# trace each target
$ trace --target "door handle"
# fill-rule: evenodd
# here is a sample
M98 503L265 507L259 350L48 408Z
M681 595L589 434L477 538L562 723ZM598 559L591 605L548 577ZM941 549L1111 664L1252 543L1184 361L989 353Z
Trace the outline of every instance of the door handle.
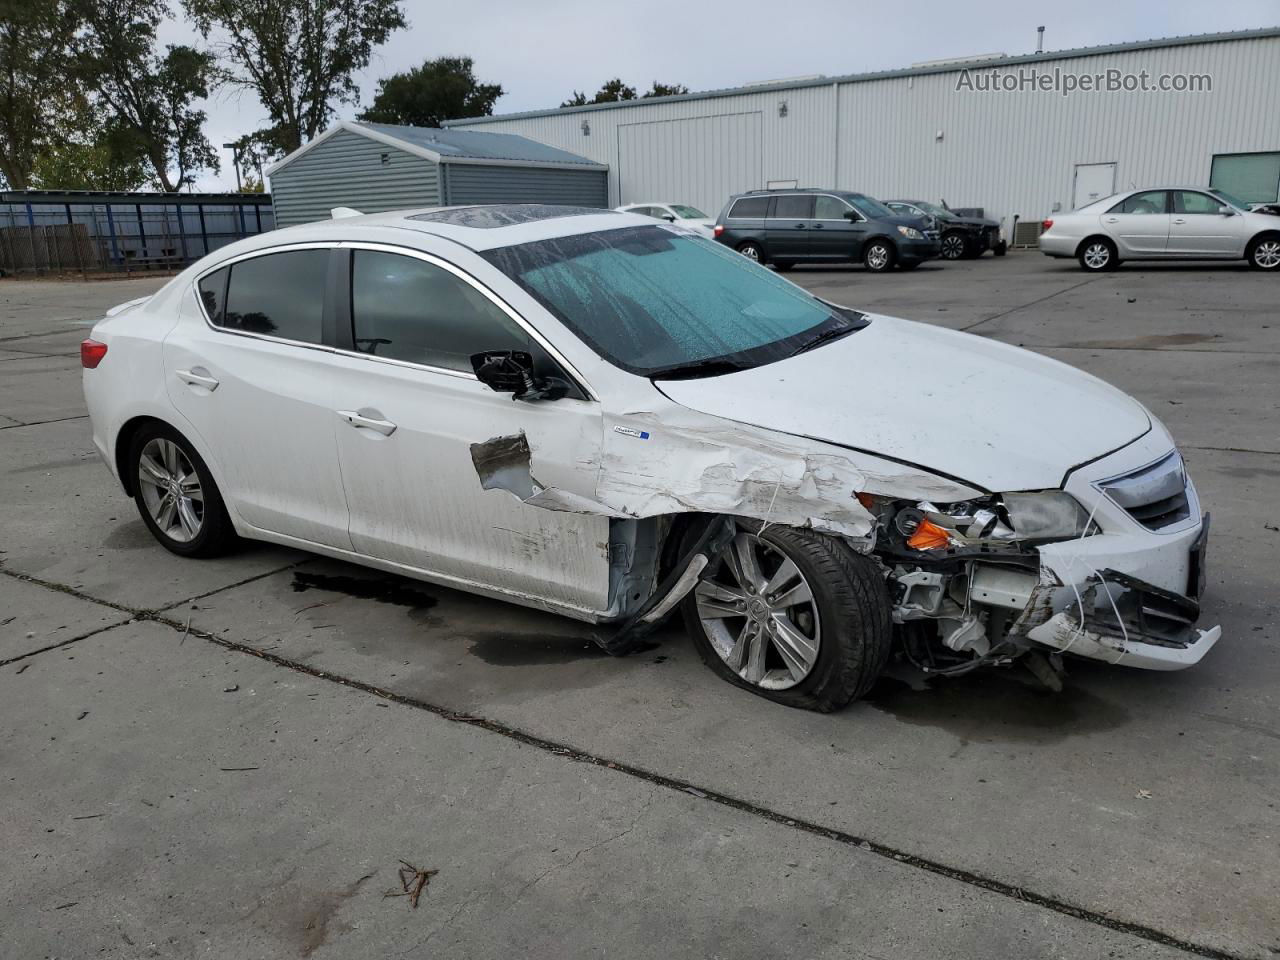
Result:
M823 229L823 224L819 223L813 225L813 229Z
M1172 222L1175 224L1185 224L1186 220L1182 218L1175 218Z
M794 229L805 229L807 225L803 224L796 224Z
M396 431L397 427L395 423L382 419L380 414L376 411L354 411L340 410L336 413L354 427L371 429L385 436L390 436Z
M197 366L189 370L176 370L175 373L178 378L189 385L202 387L212 392L219 386L220 381L209 375L205 368Z
M1118 222L1118 217L1108 217L1103 219L1108 223L1114 223Z

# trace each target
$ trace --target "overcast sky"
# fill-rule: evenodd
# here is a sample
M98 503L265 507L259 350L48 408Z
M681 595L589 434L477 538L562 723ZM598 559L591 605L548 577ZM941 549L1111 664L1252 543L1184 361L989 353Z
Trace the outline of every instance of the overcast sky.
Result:
M1145 3L1099 0L1048 3L1007 0L980 3L927 0L892 5L836 0L643 0L624 3L589 0L404 0L409 28L394 35L359 78L362 105L372 100L377 79L441 55L458 54L473 56L480 80L500 83L506 92L495 107L495 114L556 107L576 89L590 93L616 75L642 92L654 81L682 83L694 91L811 74L834 75L903 67L919 61L991 53L1023 54L1035 51L1037 25L1046 26L1045 50L1052 50L1190 34L1280 25L1280 1L1242 0L1228 4L1197 2ZM207 103L207 133L216 147L264 124L264 115L254 93L223 90ZM197 189L234 189L229 151L223 151L223 173L202 177ZM162 29L162 42L196 42L195 30L178 19ZM359 107L340 106L338 118L353 118Z

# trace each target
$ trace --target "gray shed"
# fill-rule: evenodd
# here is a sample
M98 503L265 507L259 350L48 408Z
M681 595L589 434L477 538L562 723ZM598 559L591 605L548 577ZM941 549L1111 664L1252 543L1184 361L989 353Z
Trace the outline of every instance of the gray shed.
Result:
M328 218L333 207L351 207L366 213L424 206L530 202L605 207L608 199L608 166L515 134L378 124L342 121L268 169L276 225L281 227Z

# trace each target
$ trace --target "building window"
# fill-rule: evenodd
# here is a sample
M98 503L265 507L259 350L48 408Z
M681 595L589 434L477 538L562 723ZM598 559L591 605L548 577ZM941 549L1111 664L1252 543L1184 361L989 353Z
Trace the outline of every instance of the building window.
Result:
M1210 186L1247 202L1266 202L1273 203L1280 199L1280 152L1221 154L1213 157L1210 180Z

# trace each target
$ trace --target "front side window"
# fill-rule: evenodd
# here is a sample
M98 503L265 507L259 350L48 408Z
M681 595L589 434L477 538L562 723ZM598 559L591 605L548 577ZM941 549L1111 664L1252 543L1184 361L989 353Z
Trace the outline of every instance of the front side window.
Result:
M822 220L836 220L843 219L846 213L851 209L847 204L835 197L820 195L815 198L815 207L814 218Z
M1140 192L1130 196L1112 208L1108 213L1143 214L1162 214L1166 212L1166 190Z
M1181 214L1208 215L1219 215L1221 207L1225 205L1222 201L1207 194L1194 191L1174 191L1174 212Z
M704 238L675 234L657 227L634 227L532 242L489 251L483 256L537 299L586 344L612 364L643 376L710 375L784 359L819 332L861 328L861 315L847 315L725 247Z
M736 201L729 214L729 218L763 218L767 215L769 200L767 196L743 198Z
M353 251L351 302L354 345L358 352L441 368L472 372L471 354L492 350L529 350L529 335L500 308L470 284L444 268L410 256L357 249Z
M213 322L224 328L250 333L263 334L304 343L322 343L322 321L329 251L325 249L310 249L267 254L231 264L223 315Z

